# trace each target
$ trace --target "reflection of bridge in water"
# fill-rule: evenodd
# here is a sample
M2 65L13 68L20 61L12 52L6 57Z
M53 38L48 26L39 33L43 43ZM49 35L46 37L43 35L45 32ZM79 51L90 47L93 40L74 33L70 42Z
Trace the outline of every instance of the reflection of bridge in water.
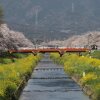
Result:
M33 53L35 55L38 53L49 53L58 52L60 55L61 57L64 53L69 52L71 53L76 52L78 53L90 51L90 49L86 48L74 48L60 47L44 47L42 48L23 48L15 50L16 49L9 50L10 53Z

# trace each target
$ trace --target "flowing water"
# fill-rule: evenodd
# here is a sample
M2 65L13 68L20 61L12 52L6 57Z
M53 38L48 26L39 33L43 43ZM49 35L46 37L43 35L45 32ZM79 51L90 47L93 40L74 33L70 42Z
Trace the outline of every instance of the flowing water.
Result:
M53 63L52 59L51 61L48 54L45 54L44 57L39 63L35 69L32 75L23 91L21 95L19 100L90 100L82 91L80 87L70 78L72 77L70 77L64 73L63 67Z

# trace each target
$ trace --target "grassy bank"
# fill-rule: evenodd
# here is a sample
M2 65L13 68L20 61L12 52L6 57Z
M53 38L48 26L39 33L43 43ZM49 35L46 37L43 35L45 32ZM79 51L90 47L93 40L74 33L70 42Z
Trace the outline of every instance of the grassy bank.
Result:
M13 54L5 53L6 52L0 54L0 64L6 64L16 62L17 59L19 59L27 57L29 54L25 54L17 53Z
M71 54L71 55L66 54L62 57L59 56L59 54L51 54L51 58L57 63L62 64L64 67L65 72L67 73L76 79L76 80L82 87L83 88L88 87L89 91L89 93L87 92L88 90L86 91L88 95L90 95L92 99L99 100L100 100L100 60L98 59L92 58L85 56L79 56L75 54Z
M88 51L87 53L83 53L84 56L89 56L87 57L91 56L93 58L100 59L100 50L95 50L97 51L92 51L89 55Z
M23 79L24 81L24 78L31 74L33 69L36 65L38 61L40 58L40 56L38 56L28 55L20 58L16 58L14 62L6 63L5 65L4 63L2 64L1 62L0 67L0 100L10 100L10 99L12 95L18 87L20 84Z

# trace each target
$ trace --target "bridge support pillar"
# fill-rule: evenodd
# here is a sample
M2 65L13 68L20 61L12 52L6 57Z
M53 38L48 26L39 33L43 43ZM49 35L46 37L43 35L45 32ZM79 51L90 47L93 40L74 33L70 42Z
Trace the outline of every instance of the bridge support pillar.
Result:
M65 52L63 51L59 51L60 57L62 57L63 56Z
M79 56L82 56L82 54L83 53L79 52Z
M37 52L32 51L32 54L35 56L37 56Z
M65 54L60 54L60 58L61 57Z

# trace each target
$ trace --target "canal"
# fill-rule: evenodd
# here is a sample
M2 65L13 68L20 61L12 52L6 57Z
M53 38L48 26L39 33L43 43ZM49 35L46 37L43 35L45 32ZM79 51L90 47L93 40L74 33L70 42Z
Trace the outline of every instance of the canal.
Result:
M35 69L32 75L24 89L19 99L20 100L90 100L89 97L84 94L81 89L71 78L71 77L65 74L62 66L55 64L53 62L50 58L48 54L45 54L44 57L39 63Z

